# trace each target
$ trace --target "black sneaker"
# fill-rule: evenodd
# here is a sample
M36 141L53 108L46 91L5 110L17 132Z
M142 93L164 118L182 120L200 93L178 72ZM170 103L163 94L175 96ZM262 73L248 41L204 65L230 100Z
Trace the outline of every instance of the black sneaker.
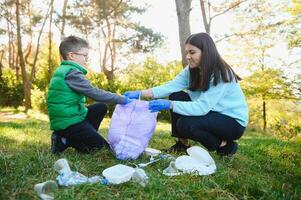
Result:
M64 151L67 147L67 145L63 143L61 139L62 139L62 137L55 133L52 133L51 140L51 152L55 154L56 153L60 153Z
M186 152L187 149L191 147L190 145L186 146L186 145L179 141L177 141L174 145L167 149L162 150L164 151L171 152Z
M238 144L237 143L232 141L233 142L228 142L225 146L218 148L216 152L217 152L218 155L225 156L230 156L234 155L237 151L238 147Z

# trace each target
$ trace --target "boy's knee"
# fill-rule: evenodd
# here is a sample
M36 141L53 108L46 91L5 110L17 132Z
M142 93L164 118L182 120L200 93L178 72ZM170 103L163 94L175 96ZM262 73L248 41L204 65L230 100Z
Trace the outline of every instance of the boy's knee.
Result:
M102 102L100 106L101 108L104 112L107 112L108 108L109 107L105 104L103 103Z
M94 109L92 107L92 109L97 111L95 112L102 113L107 113L108 107L106 104L102 103L97 103L93 105Z

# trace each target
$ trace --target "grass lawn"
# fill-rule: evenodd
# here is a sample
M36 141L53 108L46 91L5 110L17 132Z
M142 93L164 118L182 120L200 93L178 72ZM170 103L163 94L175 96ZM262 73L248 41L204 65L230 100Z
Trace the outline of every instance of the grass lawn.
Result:
M214 152L210 153L216 162L217 170L213 175L207 176L185 175L174 177L166 177L160 172L169 165L169 161L161 161L146 168L146 172L149 177L149 182L145 188L136 183L129 182L119 185L113 185L105 186L97 183L93 184L85 184L77 186L60 188L55 195L55 199L179 199L296 199L301 199L301 142L300 138L293 141L285 141L271 136L267 136L248 130L239 142L239 149L236 155L232 157L219 157ZM14 113L8 109L2 109L0 113L0 199L39 199L33 188L35 184L49 180L55 180L58 174L53 169L54 162L60 158L66 158L73 171L77 171L87 176L100 175L104 169L119 163L129 165L149 160L145 155L135 161L119 161L107 150L88 155L80 154L70 148L61 155L51 155L50 150L50 133L46 116L32 113L29 118L22 114ZM170 137L170 127L168 123L159 122L154 135L150 143L150 147L161 149L171 146L175 141ZM109 123L109 119L105 119L101 126L100 133L107 133Z

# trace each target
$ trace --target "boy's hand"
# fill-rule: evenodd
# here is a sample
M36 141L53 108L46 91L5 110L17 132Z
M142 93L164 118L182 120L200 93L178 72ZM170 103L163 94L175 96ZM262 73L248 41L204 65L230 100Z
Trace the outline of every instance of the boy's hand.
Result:
M131 99L139 99L141 95L141 91L128 91L123 94L123 95Z
M163 110L169 110L171 107L171 102L172 101L163 99L159 99L157 100L153 100L149 102L149 110L152 112L157 112Z
M125 96L123 97L125 97L125 101L119 104L127 105L126 104L133 102L132 101L134 100L129 98Z

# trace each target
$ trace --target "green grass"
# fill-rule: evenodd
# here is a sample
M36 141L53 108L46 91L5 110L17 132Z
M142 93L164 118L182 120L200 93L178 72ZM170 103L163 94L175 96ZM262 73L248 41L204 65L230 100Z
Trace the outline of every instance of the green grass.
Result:
M288 199L301 199L301 142L299 138L292 141L286 141L273 137L250 131L247 131L243 138L239 142L239 149L237 154L231 158L218 156L214 153L210 153L216 162L217 172L209 176L184 175L175 177L165 177L160 171L168 166L169 161L163 161L145 168L149 178L149 184L144 188L135 183L129 182L119 185L112 185L106 186L98 184L85 184L77 186L60 188L55 195L55 199L180 199ZM89 155L80 154L70 148L61 155L51 155L50 150L50 133L45 116L34 114L24 119L20 114L18 119L8 118L12 113L7 109L0 112L0 199L39 199L33 188L35 184L49 180L55 180L58 174L53 169L54 162L60 158L67 158L72 170L77 171L87 176L100 175L104 169L119 163L129 165L149 160L144 156L135 161L119 161L107 150L100 151ZM159 122L154 135L150 143L151 147L159 149L168 147L175 142L170 136L170 127L168 123ZM100 132L106 134L110 119L105 119L101 126Z

